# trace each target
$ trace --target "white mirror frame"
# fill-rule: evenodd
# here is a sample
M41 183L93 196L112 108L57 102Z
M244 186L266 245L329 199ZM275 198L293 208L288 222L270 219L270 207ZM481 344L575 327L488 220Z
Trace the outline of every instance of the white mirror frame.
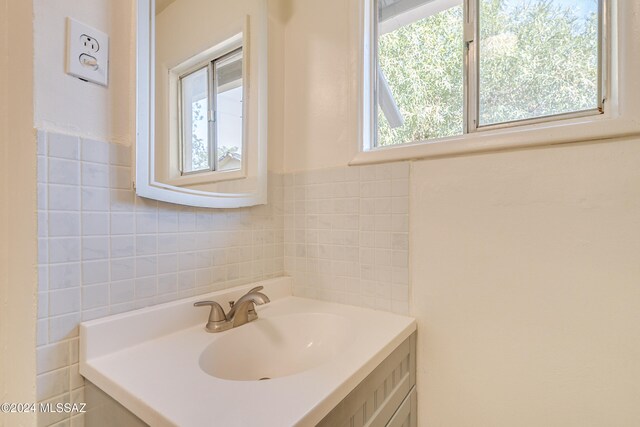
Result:
M258 155L257 185L255 191L247 193L223 193L209 192L174 186L155 181L155 144L154 131L155 109L155 22L155 0L137 0L137 5L136 103L135 189L138 196L166 202L190 206L214 208L234 208L266 204L267 200L267 149L268 127L268 19L267 0L260 0L260 13L256 20L252 18L250 31L255 33L256 44L252 47L257 52L258 74L251 76L251 81L258 86L257 107L257 153L247 153L252 156Z

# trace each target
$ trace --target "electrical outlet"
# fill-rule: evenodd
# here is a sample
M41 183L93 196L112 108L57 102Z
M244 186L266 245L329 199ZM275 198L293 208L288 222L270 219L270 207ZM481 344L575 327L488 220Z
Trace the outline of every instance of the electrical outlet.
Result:
M85 49L88 51L95 53L99 51L99 44L97 40L83 33L80 37L80 41Z
M68 17L67 20L67 73L82 80L91 82L106 86L108 85L108 56L109 42L108 35L87 25Z

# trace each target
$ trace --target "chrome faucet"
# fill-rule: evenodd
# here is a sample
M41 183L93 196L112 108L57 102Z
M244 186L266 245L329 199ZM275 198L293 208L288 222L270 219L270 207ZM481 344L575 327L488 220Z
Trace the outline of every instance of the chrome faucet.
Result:
M258 317L255 309L255 305L262 305L270 302L269 298L264 294L260 292L263 288L263 285L252 289L244 295L236 302L232 301L229 302L231 309L226 315L223 308L216 301L200 301L193 304L197 307L204 306L211 306L211 311L205 329L209 332L213 333L220 332L237 327L257 319Z

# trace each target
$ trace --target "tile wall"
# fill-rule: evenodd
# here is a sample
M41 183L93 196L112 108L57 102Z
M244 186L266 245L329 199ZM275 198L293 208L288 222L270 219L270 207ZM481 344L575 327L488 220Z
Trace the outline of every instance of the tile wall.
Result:
M37 398L43 402L83 401L84 381L78 373L78 322L277 276L284 274L283 249L283 199L282 176L272 175L269 179L269 205L233 210L198 209L167 204L136 197L131 187L131 157L129 147L53 133L38 132L39 316L37 332ZM82 417L69 418L63 414L41 414L38 425L82 425Z
M287 274L294 278L294 294L408 314L408 253L409 165L405 163L359 167L347 167L283 175L269 175L269 205L236 210L198 209L167 204L136 197L131 187L131 157L129 147L53 133L38 132L39 314L37 340L38 400L46 403L85 402L85 384L78 372L78 326L80 322L155 304ZM40 414L38 423L42 426L82 426L85 416L70 417L64 414Z
M298 295L407 314L409 289L408 285L409 177L410 167L408 163L391 164L309 171L284 176L284 227L285 271L294 278L294 292Z

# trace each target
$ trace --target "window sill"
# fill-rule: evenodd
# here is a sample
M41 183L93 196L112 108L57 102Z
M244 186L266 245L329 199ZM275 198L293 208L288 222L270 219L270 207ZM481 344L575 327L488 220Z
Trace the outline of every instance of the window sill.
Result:
M219 171L196 173L171 178L166 181L167 184L172 186L185 187L208 184L226 181L245 179L246 175L243 168L239 170Z
M580 142L609 139L636 135L640 135L640 117L634 119L617 117L599 116L595 117L587 117L487 131L480 131L476 133L380 148L359 152L349 164L350 166L420 159L450 157L478 153L493 152Z

